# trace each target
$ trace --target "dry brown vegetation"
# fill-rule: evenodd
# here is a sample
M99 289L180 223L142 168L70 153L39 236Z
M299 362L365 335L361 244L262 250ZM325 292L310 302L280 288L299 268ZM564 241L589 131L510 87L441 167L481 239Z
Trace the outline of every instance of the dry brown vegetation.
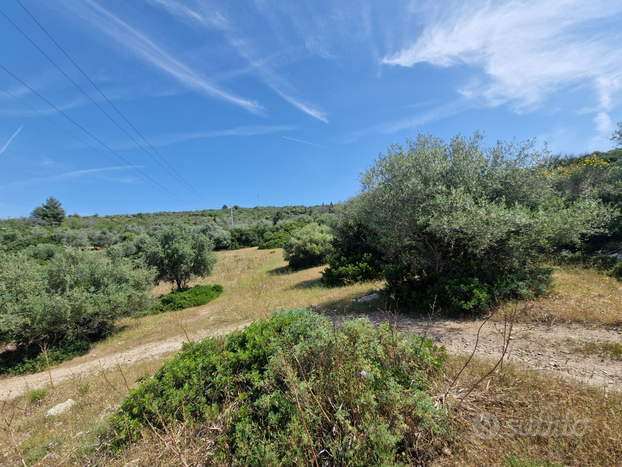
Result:
M524 308L525 312L518 316L518 320L522 322L542 322L550 324L560 324L581 323L587 325L622 326L622 282L596 270L569 266L562 268L557 268L554 273L553 291L548 295L532 302L532 306Z
M511 465L622 465L622 397L618 394L506 364L483 382L462 402L461 397L495 364L488 360L473 360L444 398L445 393L466 360L461 356L451 356L445 372L434 384L434 395L447 408L454 430L447 448L436 465L504 465L513 454L518 459L543 462L539 464L506 464ZM210 442L183 426L174 427L166 433L147 432L144 440L114 455L104 453L101 436L105 433L108 416L113 413L129 391L159 368L173 352L129 363L121 359L111 368L89 374L73 374L66 382L53 381L54 385L37 394L28 391L2 404L0 418L0 465L204 465L209 458ZM381 287L381 282L327 290L319 284L321 267L293 273L287 268L280 251L248 249L220 253L214 275L200 282L222 284L226 292L208 305L183 311L120 321L120 332L94 347L90 354L80 359L97 365L99 359L111 358L142 345L173 340L183 341L227 331L264 316L276 308L314 307L328 312L355 313L378 310L378 302L359 303L352 301ZM555 272L556 288L552 295L534 302L519 319L563 323L568 321L610 326L622 323L621 283L596 272L578 269L560 269ZM548 421L568 419L587 421L587 431L583 437L553 436L509 436L504 424L511 419L527 423L538 418ZM496 415L504 433L485 441L473 433L473 417L483 413ZM78 404L65 415L44 419L47 409L70 398ZM161 285L153 291L158 295L168 292L168 286ZM76 362L63 363L68 370Z

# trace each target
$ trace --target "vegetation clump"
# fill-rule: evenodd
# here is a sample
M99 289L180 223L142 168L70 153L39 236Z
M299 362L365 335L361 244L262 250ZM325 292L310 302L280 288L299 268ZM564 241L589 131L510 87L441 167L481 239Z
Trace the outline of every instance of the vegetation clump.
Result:
M222 294L223 288L221 285L215 284L213 285L197 285L191 288L183 289L177 289L170 293L161 297L158 303L146 311L151 314L167 311L172 311L205 305Z
M156 281L165 281L176 285L179 290L187 287L188 281L195 277L204 277L210 274L216 261L216 257L213 252L213 243L205 236L195 234L192 228L175 224L161 229L156 236L149 238L145 248L145 256L147 264L157 270Z
M103 256L79 250L69 249L54 255L49 261L41 262L19 254L4 255L0 264L0 344L14 343L17 349L2 353L2 368L9 366L19 372L37 369L43 361L39 355L41 349L47 348L46 363L54 363L86 352L90 343L109 334L118 318L129 315L151 304L150 292L153 276L150 270L135 268L128 260L112 263Z
M292 233L287 243L284 247L284 259L289 262L290 267L295 270L308 268L325 264L327 256L331 249L331 241L333 237L329 232L327 227L316 223L310 223Z
M210 457L214 463L238 466L295 465L419 465L433 457L440 448L448 426L444 414L435 408L427 391L429 378L441 368L445 359L444 349L435 347L430 340L411 335L400 335L386 323L377 329L366 319L345 322L339 329L324 317L305 310L276 311L269 320L259 321L229 335L185 344L181 353L130 394L113 419L113 434L119 447L139 439L143 430L167 431L181 422L214 445Z
M458 136L447 142L433 136L420 134L416 140L407 140L406 145L394 145L361 175L361 193L347 202L342 212L341 223L335 230L338 239L325 280L333 283L350 279L366 278L363 272L373 273L381 268L387 281L387 291L396 301L426 310L434 303L448 312L478 312L490 306L498 298L531 298L548 291L552 271L541 266L543 259L565 245L580 246L587 236L604 233L617 212L615 208L602 202L593 191L582 191L572 198L559 189L559 178L551 177L552 164L546 153L534 150L532 142L504 144L500 142L495 147L485 147L479 133L470 138ZM361 233L351 234L348 225L356 226ZM604 164L592 162L597 171Z

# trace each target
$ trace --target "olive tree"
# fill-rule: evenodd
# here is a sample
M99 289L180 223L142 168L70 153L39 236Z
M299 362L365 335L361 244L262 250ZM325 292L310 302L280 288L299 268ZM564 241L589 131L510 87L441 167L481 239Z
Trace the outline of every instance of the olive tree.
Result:
M292 233L288 241L284 247L284 258L289 264L292 269L301 269L308 268L325 264L327 256L331 248L331 241L333 237L328 231L327 226L322 226L316 223L311 223Z
M95 340L110 331L119 317L126 316L149 305L152 298L150 292L153 276L150 270L134 268L128 261L112 263L101 255L72 249L57 252L45 265L19 254L7 255L0 262L0 343L14 341L19 344L46 343L57 345L82 340Z
M393 145L361 175L361 192L344 206L344 217L363 227L376 242L375 251L381 252L389 291L403 303L408 302L425 306L436 298L446 307L474 311L489 305L494 294L525 296L543 292L550 281L550 273L539 267L539 260L559 244L580 244L584 234L602 231L613 212L588 193L570 203L555 190L553 181L547 175L548 153L534 150L533 142L507 144L499 142L494 147L484 147L481 135L476 133L472 138L457 136L448 142L430 135L421 134L414 140L407 140L405 145Z
M214 245L205 235L196 235L192 226L175 225L163 227L156 237L151 237L144 247L144 256L148 265L156 269L157 273L156 280L174 283L180 289L186 288L190 280L195 277L204 277L210 274L216 261L216 257L212 250Z

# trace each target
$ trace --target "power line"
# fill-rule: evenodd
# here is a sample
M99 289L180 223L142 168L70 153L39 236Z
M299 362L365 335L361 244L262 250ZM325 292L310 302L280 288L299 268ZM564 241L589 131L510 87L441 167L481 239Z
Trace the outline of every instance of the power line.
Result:
M3 66L1 63L0 67L41 99L53 108L71 122L107 149L129 165L137 171L174 197L188 205L194 207L189 203L173 193L143 172L128 161L83 127L76 122L33 89Z
M50 122L76 139L92 149L112 162L125 170L129 173L134 176L135 174L128 169L127 167L120 164L116 161L94 147L49 118L20 99L14 95L4 88L0 87L0 89L13 98L36 113ZM152 187L165 194L168 194L162 190L148 181L139 176L142 181L146 183Z
M64 71L23 31L3 12L0 9L0 13L41 53L76 87L103 113L142 150L172 177L183 186L197 196L206 202L208 201L184 179L159 153L142 135L104 94L86 74L53 38L24 6L19 0L17 2L32 19L73 64L106 100L145 142L175 173L176 176L154 157L139 143L114 119L96 102Z

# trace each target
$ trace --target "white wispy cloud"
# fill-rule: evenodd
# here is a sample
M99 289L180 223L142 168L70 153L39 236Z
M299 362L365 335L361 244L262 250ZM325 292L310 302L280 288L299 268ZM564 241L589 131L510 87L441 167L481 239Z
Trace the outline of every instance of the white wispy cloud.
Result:
M17 181L2 185L0 185L0 190L12 188L29 186L34 184L38 184L52 182L59 182L71 179L75 179L95 174L106 173L113 171L123 170L133 168L130 166L113 166L110 167L80 170L68 172L42 177L33 178ZM127 177L124 179L117 179L117 181L127 181Z
M459 113L469 108L470 105L467 100L462 98L458 100L408 118L398 119L379 123L364 129L359 130L346 134L343 139L345 143L353 142L368 134L393 134L405 129L414 129L425 125Z
M21 126L18 129L9 139L0 150L0 154L4 153L7 148L8 148L10 144L13 140L19 133L22 130L23 126Z
M212 130L207 131L173 135L150 138L152 144L160 146L173 144L188 141L194 139L204 138L225 137L231 136L244 137L268 134L278 132L291 131L299 128L291 125L280 125L268 126L252 125L250 126L242 126L228 129Z
M465 83L460 90L462 95L471 99L482 99L491 106L508 103L518 111L532 110L543 106L552 93L569 86L581 87L590 86L598 97L596 122L598 132L608 131L610 127L605 116L622 90L622 51L620 34L600 34L603 22L615 22L622 9L622 3L609 0L552 0L522 1L514 0L498 2L477 0L468 2L458 1L443 4L442 8L433 6L419 9L417 13L424 17L424 28L422 34L395 53L384 57L383 64L411 67L424 62L441 67L464 65L483 71L486 78L477 82Z
M134 28L92 0L62 0L71 14L78 14L119 43L124 49L132 51L135 55L157 67L185 85L212 97L226 101L256 113L261 112L264 108L257 102L242 98L218 86L156 44L150 37Z
M306 141L289 137L285 136L282 138L297 142L322 148L345 153L349 154L353 154L353 153L334 148L329 147Z
M220 31L237 54L249 63L250 67L249 71L256 74L266 85L286 101L303 112L321 121L329 123L325 113L300 97L293 84L276 71L262 55L256 51L257 47L257 41L246 38L247 31L237 25L235 20L229 19L224 11L220 11L213 6L201 1L181 3L175 0L146 0L166 9L169 13L179 18L188 20L201 26Z

